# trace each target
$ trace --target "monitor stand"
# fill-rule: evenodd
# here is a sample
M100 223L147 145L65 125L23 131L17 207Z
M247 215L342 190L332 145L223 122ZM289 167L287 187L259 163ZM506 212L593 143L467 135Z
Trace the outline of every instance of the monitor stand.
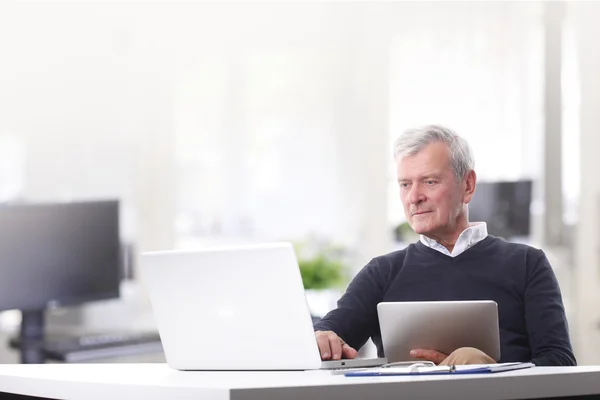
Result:
M43 363L46 361L43 344L44 342L44 332L45 310L21 310L22 316L19 339L20 345L20 362L26 364L34 364Z

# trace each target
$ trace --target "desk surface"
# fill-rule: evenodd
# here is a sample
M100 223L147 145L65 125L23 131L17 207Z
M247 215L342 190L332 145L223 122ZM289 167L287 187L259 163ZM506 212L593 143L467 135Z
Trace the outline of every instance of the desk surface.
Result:
M600 366L588 367L543 367L486 375L390 377L346 377L325 371L285 372L220 372L176 371L163 364L42 364L38 365L0 365L0 392L52 398L70 398L103 399L108 398L163 399L171 398L184 399L239 399L284 398L291 397L296 399L331 398L379 398L400 399L418 397L427 398L498 399L521 399L600 394Z

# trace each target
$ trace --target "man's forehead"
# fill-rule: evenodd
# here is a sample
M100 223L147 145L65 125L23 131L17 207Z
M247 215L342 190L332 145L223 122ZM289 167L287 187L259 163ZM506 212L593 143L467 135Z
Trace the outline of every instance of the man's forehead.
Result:
M411 180L429 178L440 178L445 177L451 173L451 171L447 169L440 170L426 170L421 172L415 173L408 173L398 170L398 180Z
M415 162L412 160L403 159L398 161L397 166L397 170L398 176L403 175L417 176L432 175L444 175L452 170L450 164L447 160L439 160L436 162L429 162L426 160L419 162Z

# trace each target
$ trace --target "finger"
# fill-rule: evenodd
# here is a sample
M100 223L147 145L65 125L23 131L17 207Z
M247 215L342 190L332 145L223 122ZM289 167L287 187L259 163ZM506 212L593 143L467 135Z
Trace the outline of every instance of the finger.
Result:
M342 358L349 359L353 359L357 357L358 352L353 348L346 343L345 342L342 346Z
M448 356L440 352L434 350L422 349L413 349L410 353L411 357L424 360L431 361L437 364L441 363Z
M430 361L436 364L438 364L446 358L443 354L430 350L419 349L415 349L417 350L411 351L411 356L417 359L421 360Z
M329 360L331 357L331 349L329 343L329 339L327 333L328 332L318 331L315 334L320 354L321 354L321 359L324 360Z
M433 352L430 358L429 359L437 365L438 365L442 362L447 358L447 355L437 351L431 351Z
M330 349L331 349L331 358L335 360L337 360L341 358L342 354L342 342L338 335L333 332L329 332L328 336Z

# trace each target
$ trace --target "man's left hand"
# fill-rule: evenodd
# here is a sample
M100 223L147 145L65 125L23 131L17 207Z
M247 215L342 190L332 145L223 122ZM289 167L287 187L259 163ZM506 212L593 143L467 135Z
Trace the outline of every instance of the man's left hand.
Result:
M414 358L422 360L431 361L438 365L448 357L448 355L442 353L435 350L421 349L414 349L410 351L410 356Z

